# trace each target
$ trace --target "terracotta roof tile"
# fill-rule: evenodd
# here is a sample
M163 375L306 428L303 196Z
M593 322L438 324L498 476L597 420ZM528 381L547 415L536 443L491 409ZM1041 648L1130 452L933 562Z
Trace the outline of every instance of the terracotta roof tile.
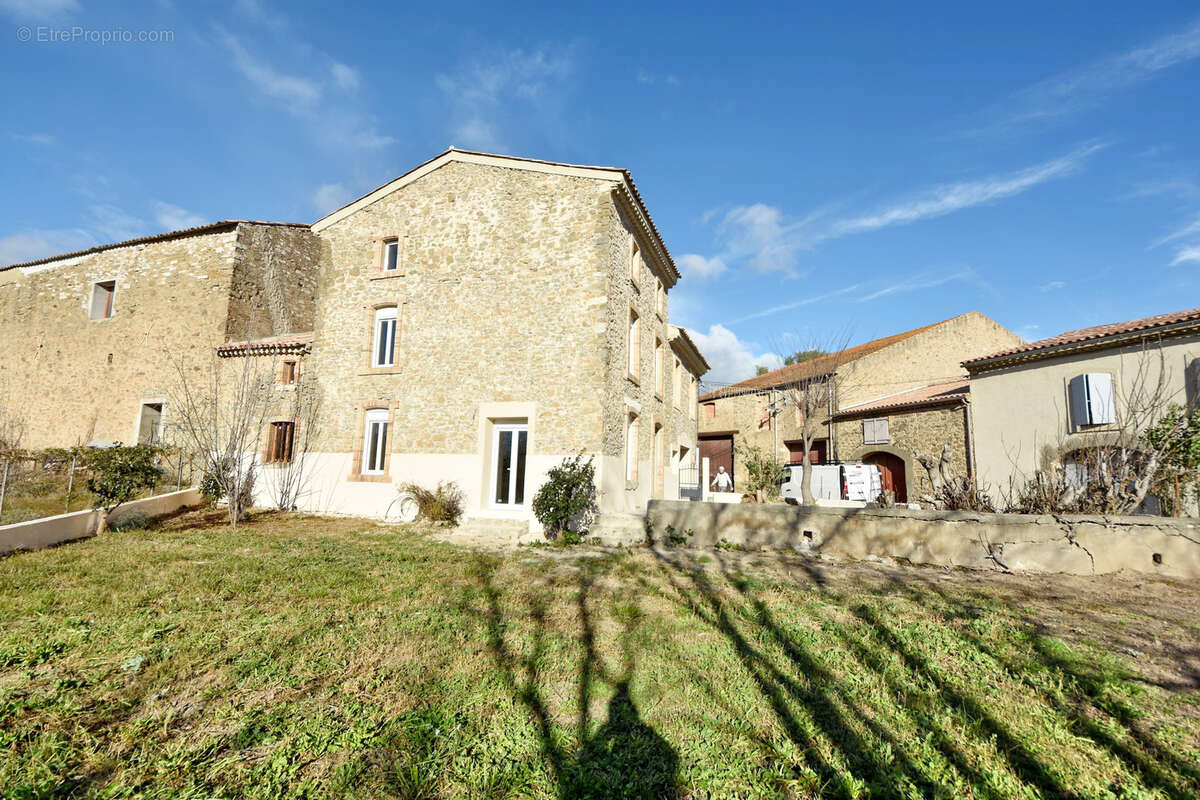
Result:
M962 362L965 367L979 366L994 360L1051 350L1061 346L1099 340L1122 334L1148 331L1175 324L1193 321L1200 321L1200 307L1187 310L1173 312L1127 321L1107 324L1069 331L1055 336L1030 343L1019 347Z
M314 336L312 332L296 333L239 342L228 342L220 345L216 348L219 356L227 357L250 355L302 354L310 351Z
M969 396L969 383L966 378L956 380L935 384L904 392L842 409L834 415L835 419L858 415L863 413L887 410L931 406L961 402Z

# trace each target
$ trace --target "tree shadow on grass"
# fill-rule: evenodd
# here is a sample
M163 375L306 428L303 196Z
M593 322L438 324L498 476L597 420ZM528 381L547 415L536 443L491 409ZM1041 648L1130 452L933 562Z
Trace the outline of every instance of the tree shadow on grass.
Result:
M997 702L994 686L978 692L926 650L874 601L839 593L818 565L801 561L802 581L837 615L850 615L844 622L802 607L799 612L822 632L816 639L798 635L796 625L779 622L753 579L749 579L720 554L716 554L718 580L714 580L685 552L659 552L659 579L671 587L676 603L724 636L790 740L802 751L807 766L819 777L821 795L854 796L863 784L871 797L942 796L1009 797L1015 791L1037 797L1082 797L1091 791L1073 786L1054 749L1036 741ZM1065 656L1044 637L1033 637L1032 664L1013 664L961 621L973 608L971 597L960 601L920 583L920 571L913 570L914 583L903 585L909 602L930 607L949 639L935 646L979 664L985 687L989 670L999 678L1024 682L1023 694L1031 689L1049 719L1056 719L1109 753L1146 787L1172 798L1195 797L1200 786L1195 766L1184 756L1170 751L1152 733L1135 724L1138 711L1108 693L1106 680L1086 663ZM1030 670L1048 671L1073 699L1066 705L1029 679ZM1115 778L1108 790L1118 797L1130 778ZM852 683L864 679L881 686L868 695ZM838 650L836 673L828 665L829 644ZM1020 622L1033 628L1037 622L1025 616Z
M576 721L574 735L557 723L543 688L548 634L551 628L545 594L528 601L525 612L532 625L529 648L523 653L506 639L506 630L520 630L519 620L504 611L503 595L494 578L496 563L480 557L474 569L485 604L482 617L492 661L512 696L526 708L537 728L541 754L550 769L558 798L677 798L678 756L670 744L643 720L629 689L635 664L633 639L642 614L635 604L617 612L623 626L621 638L622 662L619 672L610 669L598 651L589 602L593 583L592 564L580 566L577 577L576 610L579 623L578 635L583 651L577 670ZM598 695L598 683L613 687L607 706L607 719L596 728L590 718L593 701Z

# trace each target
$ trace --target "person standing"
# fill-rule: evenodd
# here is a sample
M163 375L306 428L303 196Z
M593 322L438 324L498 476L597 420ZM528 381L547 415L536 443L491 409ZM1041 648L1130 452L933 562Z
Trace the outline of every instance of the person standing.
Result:
M730 474L726 472L724 466L719 466L718 471L712 480L710 488L714 488L720 492L729 492L733 490L733 482Z

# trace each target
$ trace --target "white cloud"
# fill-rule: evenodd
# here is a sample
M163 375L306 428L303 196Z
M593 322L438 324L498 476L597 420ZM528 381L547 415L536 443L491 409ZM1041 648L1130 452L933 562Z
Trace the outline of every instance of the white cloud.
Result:
M938 274L928 271L916 274L886 287L876 290L865 296L858 298L856 302L867 302L891 295L916 291L937 287L947 283L972 279L977 275L973 269L967 268L957 270L948 274Z
M0 7L19 19L33 21L56 21L64 19L81 9L80 3L76 0L0 0Z
M782 359L777 353L767 352L755 355L750 344L741 341L732 331L720 324L711 325L707 334L689 330L689 334L712 368L704 379L706 383L725 384L739 381L754 375L758 366L765 366L772 370L782 366Z
M156 223L166 231L172 231L199 226L211 221L202 216L194 214L179 206L161 201L154 201L153 206Z
M313 80L279 71L269 63L248 51L235 36L223 32L220 38L221 43L231 55L233 66L248 81L263 94L289 104L297 104L305 107L314 105L321 97L321 87Z
M1178 32L1163 36L1147 44L1119 54L1101 59L1042 81L1019 92L1006 101L990 108L984 115L993 119L982 130L1010 128L1014 126L1051 120L1097 106L1111 93L1149 80L1164 70L1200 57L1200 20L1195 20Z
M1089 157L1106 146L1102 143L1089 143L1061 157L1010 173L997 175L981 180L938 185L870 213L833 219L831 205L817 210L802 218L790 219L777 207L762 203L735 207L725 213L716 226L714 235L718 251L711 259L732 268L745 265L758 272L793 272L800 253L825 241L942 216L993 201L1018 195L1046 182L1074 174L1082 168ZM702 223L710 220L716 215L710 211L705 214Z
M312 197L313 205L319 215L323 216L344 205L352 198L352 191L342 183L333 183L320 186L314 193Z
M769 307L730 321L729 324L736 324L782 313L822 302L836 297L854 292L861 288L863 284L853 284L819 295L809 295L794 301Z
M334 62L331 67L331 71L334 81L341 89L348 90L355 90L359 88L360 84L360 76L358 71L349 66L339 62Z
M451 108L449 129L455 146L495 151L507 151L510 145L506 131L519 126L557 124L560 90L574 68L570 48L541 48L530 52L520 49L501 52L477 59L451 74L440 74L434 80Z
M80 229L29 231L0 238L0 267L24 262L44 257L88 248L96 244L94 237Z
M641 84L651 85L660 81L665 84L672 86L677 86L681 83L679 79L675 74L667 74L660 76L640 68L636 74L636 81Z
M20 142L41 146L48 146L53 145L56 141L55 137L49 134L43 133L20 134L12 133L11 138Z
M1153 243L1152 247L1154 247L1194 235L1200 234L1200 215L1193 222L1162 238Z
M904 225L923 219L936 217L1021 193L1047 181L1071 175L1079 170L1086 159L1107 145L1100 143L1090 143L1062 157L1009 174L995 176L979 181L961 182L936 186L910 199L861 217L838 221L832 228L829 239L847 234L870 231L893 225Z
M1028 324L1016 330L1017 335L1022 339L1028 342L1036 341L1039 336L1040 325L1036 324Z
M1195 246L1190 246L1182 248L1178 251L1174 259L1171 261L1170 266L1176 266L1180 264L1193 262L1200 263L1200 245Z
M1038 290L1043 293L1057 290L1065 287L1066 283L1064 281L1056 280L1054 281L1050 281L1039 286Z
M120 208L110 204L96 204L89 207L89 218L87 227L100 233L106 239L111 242L141 237L147 234L148 230L147 223L142 219L132 215Z
M692 277L702 280L706 280L718 276L729 268L720 258L709 258L696 254L684 254L676 260L685 278Z

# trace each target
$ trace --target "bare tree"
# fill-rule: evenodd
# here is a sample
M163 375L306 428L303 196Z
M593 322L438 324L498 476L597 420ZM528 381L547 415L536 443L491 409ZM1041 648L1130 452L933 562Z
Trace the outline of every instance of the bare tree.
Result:
M853 382L853 369L847 354L848 332L839 337L835 346L812 345L806 352L820 351L825 354L784 368L793 370L796 380L780 388L787 404L794 407L799 419L799 433L803 448L801 490L802 504L815 505L812 489L812 466L810 454L816 441L827 435L831 417L839 408L839 394L845 392Z
M283 414L293 425L292 439L286 459L273 470L270 488L274 502L280 510L295 510L301 496L306 492L311 476L311 468L307 455L320 433L320 392L315 377L302 372L293 390L286 393Z
M256 474L256 461L263 430L273 397L274 365L267 359L249 357L223 360L214 353L207 374L198 379L191 377L181 362L175 361L178 382L169 398L171 429L177 444L191 453L227 501L230 525L236 525L251 502Z
M14 453L20 450L25 431L25 425L24 418L17 408L6 385L0 384L0 454L7 453Z
M1114 381L1112 423L1076 432L1072 438L1044 447L1040 467L1026 480L1011 480L1006 500L1010 510L1028 513L1058 512L1127 514L1141 508L1172 446L1186 433L1190 415L1169 413L1179 400L1165 355L1157 342L1147 342L1137 357L1136 368L1121 382Z

